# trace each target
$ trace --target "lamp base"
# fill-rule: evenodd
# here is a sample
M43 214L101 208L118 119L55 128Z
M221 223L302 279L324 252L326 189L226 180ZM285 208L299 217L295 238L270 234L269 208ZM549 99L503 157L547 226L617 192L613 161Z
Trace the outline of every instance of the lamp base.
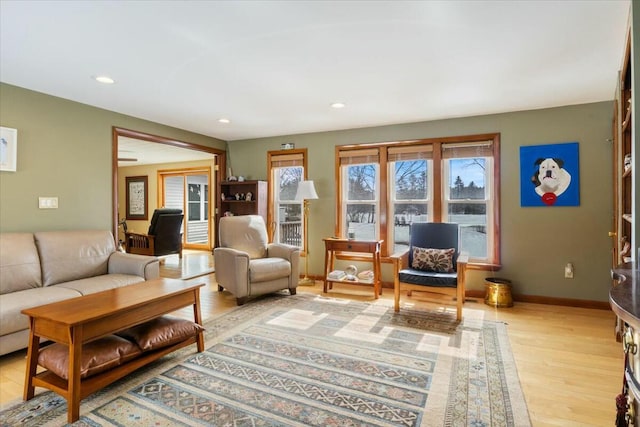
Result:
M299 280L298 285L299 286L314 286L315 284L315 280L305 276L303 279Z

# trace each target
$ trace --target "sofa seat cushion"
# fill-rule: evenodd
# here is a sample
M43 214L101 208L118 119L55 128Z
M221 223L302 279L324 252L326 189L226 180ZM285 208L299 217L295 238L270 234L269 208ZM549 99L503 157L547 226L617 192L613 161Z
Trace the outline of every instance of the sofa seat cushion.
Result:
M136 343L143 351L150 351L158 349L178 343L188 338L196 336L199 332L204 331L203 327L195 322L170 316L163 316L144 323L116 333L119 336Z
M0 336L29 328L28 316L21 314L21 310L46 304L81 296L79 292L72 289L43 287L45 288L37 288L0 295Z
M122 274L107 274L89 278L66 282L53 286L53 288L63 288L75 290L82 295L84 295L116 288L137 283L144 281L144 278L138 276Z
M291 274L291 265L287 260L280 258L263 258L259 259L254 259L249 262L250 278L250 282L253 283L268 281L277 279L287 277Z
M457 288L457 273L442 273L418 270L416 269L403 269L398 273L399 281L412 284L439 287L446 287Z
M5 294L27 289L40 287L42 286L40 261L33 234L29 233L0 233L0 294Z
M141 349L134 343L123 338L113 335L109 335L83 345L82 350L80 373L81 378L85 378L105 371L118 366L134 358L142 353ZM46 347L40 351L38 358L38 364L54 373L65 380L69 377L68 373L69 361L69 350L66 345L56 343Z

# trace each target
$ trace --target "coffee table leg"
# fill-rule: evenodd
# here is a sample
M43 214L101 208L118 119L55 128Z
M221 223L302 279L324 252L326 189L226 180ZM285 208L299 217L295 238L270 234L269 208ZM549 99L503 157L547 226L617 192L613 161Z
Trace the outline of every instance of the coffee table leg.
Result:
M194 313L194 320L196 324L202 325L202 320L200 304L199 293L200 288L194 289L194 303L193 307ZM200 352L204 351L204 336L203 332L199 332L196 339L197 351Z
M34 397L35 388L33 385L33 378L36 374L39 349L39 345L40 337L34 334L34 319L30 317L30 329L29 340L26 364L26 368L23 399L26 401Z
M67 405L68 403L68 422L72 423L78 420L79 416L81 389L81 385L80 372L82 352L82 326L76 326L71 329L70 333L71 341L69 345L69 370Z

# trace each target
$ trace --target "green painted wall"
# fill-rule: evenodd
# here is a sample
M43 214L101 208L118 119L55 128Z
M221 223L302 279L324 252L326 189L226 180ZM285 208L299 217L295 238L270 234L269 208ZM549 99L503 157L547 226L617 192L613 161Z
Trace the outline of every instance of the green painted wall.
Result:
M225 142L216 139L55 97L5 84L0 84L0 125L18 129L17 172L0 172L0 232L78 229L112 229L112 126L115 126L225 150ZM59 209L38 210L38 196L54 196L59 198Z
M320 199L310 203L310 250L309 273L320 277L323 270L323 247L322 238L333 235L335 219L335 146L339 145L496 132L501 134L501 188L502 271L492 273L471 271L468 283L468 289L484 290L484 276L497 275L513 280L514 293L562 298L607 301L610 286L611 242L607 234L612 224L612 144L606 141L612 138L613 101L585 105L398 125L237 141L229 142L230 159L234 174L256 179L267 179L266 151L279 149L281 143L292 142L297 148L308 148L308 177L315 181ZM568 142L579 141L580 175L580 207L520 207L519 150L520 146ZM564 279L564 265L572 261L575 269L574 279ZM391 280L387 264L383 269L384 280Z
M279 149L281 143L290 142L309 151L309 178L315 180L320 199L311 203L309 274L321 275L323 267L322 237L333 235L335 216L334 150L336 145L493 132L502 134L502 270L493 274L512 279L515 293L563 298L606 301L608 297L611 240L607 235L612 223L612 146L606 140L611 138L613 102L399 125L229 142L231 164L235 175L243 175L249 179L266 179L266 151ZM219 140L8 85L0 84L0 125L18 129L18 172L0 172L0 232L94 228L111 229L111 128L117 126L225 150L225 143ZM580 159L581 203L579 207L521 208L519 197L519 146L571 141L580 142ZM38 196L58 196L60 207L56 210L41 210L37 208ZM474 271L470 275L468 289L483 290L483 278L487 273ZM568 261L575 265L574 280L563 279L563 267ZM391 279L387 264L383 269L385 280Z

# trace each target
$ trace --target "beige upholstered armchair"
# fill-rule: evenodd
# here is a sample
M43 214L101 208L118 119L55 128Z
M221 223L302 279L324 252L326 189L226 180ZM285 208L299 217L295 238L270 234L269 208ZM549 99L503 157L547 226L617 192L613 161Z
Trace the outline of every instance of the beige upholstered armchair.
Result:
M264 220L261 215L241 215L221 218L219 226L219 238L220 246L214 249L214 256L216 276L219 291L226 289L236 297L238 305L242 305L250 297L287 289L291 295L295 295L299 279L299 261L300 251L298 247L275 243L268 243L267 232Z

